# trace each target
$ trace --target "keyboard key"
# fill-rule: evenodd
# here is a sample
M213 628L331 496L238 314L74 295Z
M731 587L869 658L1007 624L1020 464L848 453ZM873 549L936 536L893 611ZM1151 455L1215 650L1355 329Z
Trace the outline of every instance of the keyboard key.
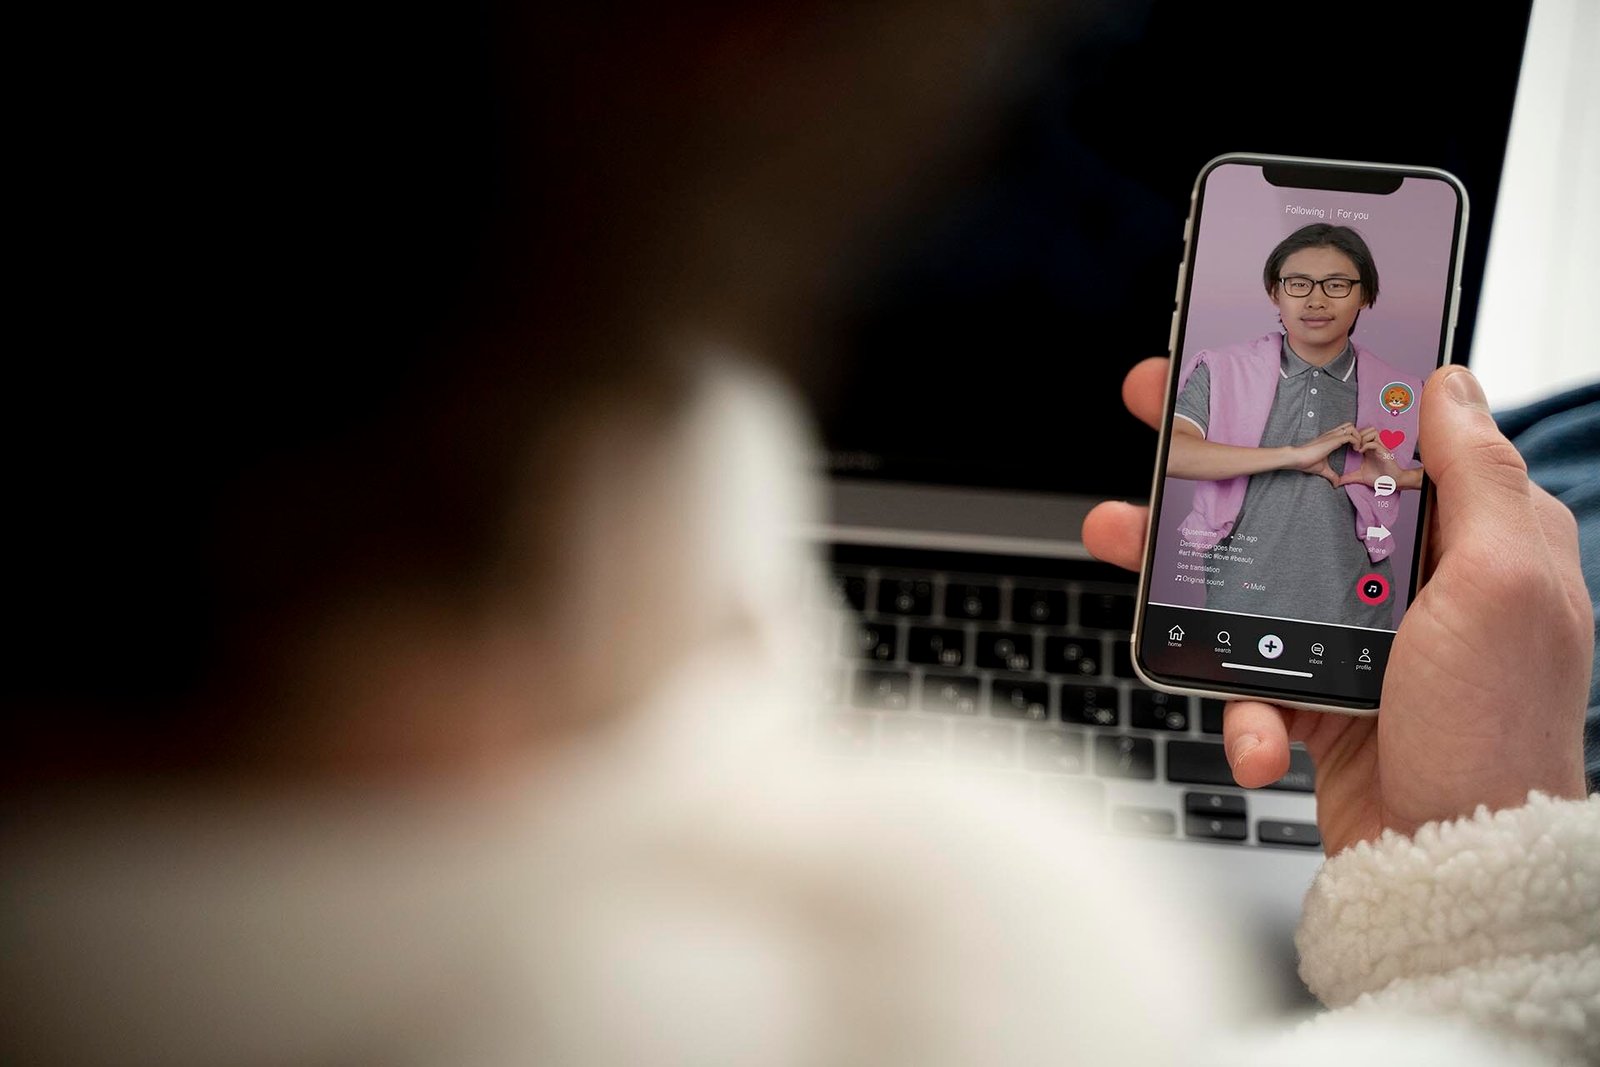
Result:
M805 617L802 624L801 639L804 643L805 651L815 660L824 660L832 658L834 650L830 642L830 626L834 619L833 615L820 618L812 616Z
M954 740L957 754L979 766L996 768L1013 766L1017 759L1017 728L1013 723L988 720L980 720L969 722L956 722Z
M1081 676L1092 676L1100 674L1101 643L1098 639L1046 636L1044 640L1044 668L1048 673Z
M1237 786L1221 743L1171 740L1166 744L1167 776L1168 781L1199 784Z
M1188 837L1234 842L1243 842L1247 836L1246 821L1243 816L1185 814L1185 832Z
M1186 792L1185 797L1185 810L1187 814L1204 815L1223 815L1244 817L1247 812L1245 797L1237 795L1197 792Z
M835 574L828 577L828 599L831 605L842 608L847 606L858 612L866 611L866 577L858 575L839 575Z
M978 709L980 698L980 683L977 678L955 675L936 674L930 672L924 676L921 689L921 707L926 710L971 714L975 714Z
M1120 806L1112 811L1112 827L1116 832L1157 836L1173 836L1176 831L1176 819L1172 812L1162 809L1155 809Z
M1092 779L1061 776L1053 776L1040 779L1039 784L1040 798L1046 802L1063 803L1069 807L1083 813L1091 825L1098 825L1103 817L1105 804L1103 784Z
M946 588L945 614L949 619L987 621L998 619L1000 590L997 586L953 583Z
M1134 616L1134 599L1133 595L1084 592L1080 598L1080 625L1086 628L1092 628L1127 631L1131 630Z
M1315 792L1314 765L1308 752L1301 748L1290 747L1290 769L1281 779L1267 787L1276 790L1310 793Z
M1067 616L1067 601L1065 591L1033 588L1017 587L1013 589L1011 618L1015 623L1038 625L1065 625Z
M977 769L967 772L968 778L993 795L1001 795L1013 797L1020 800L1036 795L1039 776L1027 773L1018 768L994 768L990 769ZM1070 781L1073 779L1053 779L1059 781Z
M1132 666L1131 643L1120 638L1111 638L1113 674L1118 678L1132 679L1136 677Z
M909 705L911 676L906 671L863 670L857 674L854 692L854 703L859 706L896 710L903 710Z
M981 632L977 635L976 652L976 662L981 667L1022 672L1031 671L1033 664L1033 635L1025 633Z
M850 624L848 630L852 637L852 648L865 659L883 662L889 662L895 660L897 645L897 629L894 623L874 623L857 621Z
M1257 839L1260 843L1306 847L1321 847L1320 831L1314 823L1295 822L1263 819L1257 822Z
M1118 691L1114 686L1091 686L1063 684L1061 688L1061 720L1067 723L1107 727L1120 725L1120 713Z
M1200 702L1201 708L1201 729L1203 733L1219 735L1223 733L1225 701L1208 698L1202 698Z
M945 753L947 720L921 716L895 716L884 719L880 725L879 748L882 753L892 758L919 761L932 761L942 759Z
M959 667L965 662L965 633L956 629L940 629L914 626L910 628L907 641L907 657L910 662L947 667Z
M1024 758L1027 769L1050 773L1082 774L1086 771L1086 748L1084 735L1060 730L1027 729L1024 734Z
M1237 785L1226 759L1223 744L1210 742L1193 742L1172 740L1167 745L1167 776L1169 781L1202 784L1233 786ZM1283 778L1267 787L1283 791L1314 792L1314 773L1309 754L1302 749L1290 748L1290 770Z
M1137 687L1131 692L1130 711L1130 723L1134 728L1186 732L1189 724L1189 698Z
M1032 721L1043 721L1049 718L1049 700L1047 683L1042 682L996 679L991 684L990 710L993 714L1025 718Z
M1155 777L1153 739L1133 736L1114 736L1103 735L1095 737L1095 773L1103 777L1150 779Z
M845 711L840 711L818 719L817 745L828 754L865 756L871 753L874 743L874 718L864 714Z
M841 668L831 668L821 671L816 681L816 697L821 703L835 705L843 702L849 672Z
M884 614L919 616L924 617L932 614L933 590L931 581L918 579L898 579L880 578L877 601L878 611Z

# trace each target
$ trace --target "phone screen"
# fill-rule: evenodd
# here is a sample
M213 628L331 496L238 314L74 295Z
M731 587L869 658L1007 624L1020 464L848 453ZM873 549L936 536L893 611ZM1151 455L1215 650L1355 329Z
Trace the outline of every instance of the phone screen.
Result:
M1419 435L1423 380L1448 357L1466 202L1457 181L1440 171L1226 156L1208 166L1197 183L1190 244L1180 281L1168 419L1157 475L1135 656L1142 672L1162 686L1351 708L1376 708L1392 639L1416 588L1423 529L1425 441Z

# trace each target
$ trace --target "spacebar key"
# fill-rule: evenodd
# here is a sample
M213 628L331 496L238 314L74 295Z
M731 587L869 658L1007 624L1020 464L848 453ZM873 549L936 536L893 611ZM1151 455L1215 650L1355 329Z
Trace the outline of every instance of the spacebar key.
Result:
M1171 740L1166 745L1167 778L1173 782L1233 786L1237 785L1226 757L1223 744ZM1290 769L1283 777L1265 788L1295 792L1314 792L1314 769L1308 753L1300 749L1290 748Z
M1231 786L1238 786L1227 760L1223 744L1169 740L1166 746L1167 779L1173 782Z

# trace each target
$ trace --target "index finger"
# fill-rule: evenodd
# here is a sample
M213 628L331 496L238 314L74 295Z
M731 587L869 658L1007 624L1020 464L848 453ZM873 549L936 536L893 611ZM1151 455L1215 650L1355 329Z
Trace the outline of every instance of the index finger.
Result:
M1130 412L1153 429L1159 429L1163 412L1170 360L1164 357L1152 357L1142 361L1130 369L1124 380L1122 392L1124 402Z

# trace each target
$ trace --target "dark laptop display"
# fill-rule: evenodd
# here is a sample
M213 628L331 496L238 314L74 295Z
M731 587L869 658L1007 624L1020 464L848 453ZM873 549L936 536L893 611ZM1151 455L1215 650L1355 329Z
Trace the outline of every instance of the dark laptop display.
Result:
M1456 358L1464 360L1469 348L1531 4L1492 5L1460 18L1433 8L1262 8L1155 0L1114 5L1060 30L1060 40L1044 42L978 164L912 221L913 238L850 301L836 328L844 379L817 400L835 476L1142 498L1148 493L1155 438L1121 409L1119 385L1128 365L1166 349L1184 221L1194 176L1207 160L1229 150L1438 166L1461 177L1472 200Z

